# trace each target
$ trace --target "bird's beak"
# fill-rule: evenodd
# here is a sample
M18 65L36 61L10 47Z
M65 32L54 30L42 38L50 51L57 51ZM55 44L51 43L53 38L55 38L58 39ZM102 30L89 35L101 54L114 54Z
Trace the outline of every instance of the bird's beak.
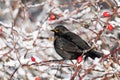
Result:
M55 29L54 29L50 31L57 33L59 31Z

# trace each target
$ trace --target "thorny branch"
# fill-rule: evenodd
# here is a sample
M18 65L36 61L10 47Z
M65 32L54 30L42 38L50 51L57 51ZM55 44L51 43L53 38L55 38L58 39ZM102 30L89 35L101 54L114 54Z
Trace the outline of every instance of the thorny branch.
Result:
M25 0L12 1L10 1L4 0L0 1L0 35L0 65L1 63L0 69L1 67L0 72L2 76L0 76L0 79L5 80L10 79L8 80L17 79L21 79L21 75L24 80L35 80L35 77L38 76L42 79L46 79L53 78L52 76L61 73L62 77L54 77L55 80L60 78L62 79L70 74L72 75L66 78L68 79L75 80L80 79L78 80L82 80L87 79L90 74L92 71L101 72L101 75L97 75L90 77L89 78L89 79L94 80L99 78L102 79L106 80L113 77L119 79L120 75L119 66L120 68L120 50L119 41L120 39L116 37L116 33L119 34L119 15L120 17L119 10L119 2L115 0L106 0L108 1L100 0L87 1L81 0L75 0L71 1L71 0L67 1L63 0L37 0L39 1L34 0L24 1ZM97 49L102 52L102 50L109 51L110 53L104 56L97 62L101 64L101 65L104 69L102 71L98 69L98 70L94 69L99 66L98 65L91 61L92 60L88 61L87 68L83 67L83 64L81 62L77 67L76 64L75 64L65 60L59 60L57 53L54 51L53 44L52 34L50 31L52 27L53 29L55 24L56 25L59 24L67 25L70 30L72 31L76 31L76 33L80 33L80 37L81 36L90 42L94 41L96 45L97 45L101 48ZM101 14L106 10L110 13L110 17L105 17ZM113 47L115 42L119 43L118 44L117 48L111 51L110 51L112 46ZM54 20L50 20L50 14L54 14L57 18ZM113 26L110 31L108 28L109 24ZM61 70L60 70L55 69L60 65L61 63ZM114 56L110 56L114 54L119 58L117 58ZM88 62L92 62L92 66L90 63ZM53 71L51 70L56 70L56 71L51 72ZM32 57L34 58L32 62ZM7 74L3 77L3 76L4 74ZM101 43L97 42L101 41ZM112 70L108 70L111 69L112 67ZM103 5L105 4L106 6ZM112 41L111 39L112 36ZM79 75L80 72L80 77Z

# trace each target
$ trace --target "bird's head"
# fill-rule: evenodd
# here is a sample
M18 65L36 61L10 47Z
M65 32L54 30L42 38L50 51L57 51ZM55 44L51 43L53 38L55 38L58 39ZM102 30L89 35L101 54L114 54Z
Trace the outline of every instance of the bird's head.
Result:
M56 28L50 31L52 31L56 34L58 35L62 35L70 31L66 28L66 27L62 25L59 25L55 27Z

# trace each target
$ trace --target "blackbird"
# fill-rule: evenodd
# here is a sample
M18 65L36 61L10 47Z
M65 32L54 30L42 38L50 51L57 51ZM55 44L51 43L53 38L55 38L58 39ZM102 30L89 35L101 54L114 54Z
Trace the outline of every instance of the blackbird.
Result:
M59 25L54 28L56 29L50 30L54 32L54 36L55 38L54 43L54 47L56 51L63 59L67 60L71 60L76 59L83 54L84 51L90 49L91 47L86 43L88 42L86 42L80 37L74 33L70 32L66 27L62 25ZM103 54L100 53L92 49L87 52L85 54L84 52L85 58L84 57L85 61L88 57L91 57L92 59L96 59L94 58L96 57L100 58Z

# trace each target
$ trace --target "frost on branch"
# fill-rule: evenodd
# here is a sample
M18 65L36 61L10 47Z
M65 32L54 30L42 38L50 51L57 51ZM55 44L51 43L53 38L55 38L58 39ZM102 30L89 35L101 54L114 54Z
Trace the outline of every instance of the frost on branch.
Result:
M99 80L97 79L104 80L111 80L109 79L120 80L120 7L119 9L120 4L119 0L1 0L0 3L0 79L3 80L20 80L18 79L25 80L56 80L60 79L65 80ZM62 59L55 51L53 45L53 34L50 30L54 28L58 24L66 25L68 29L75 33L79 35L92 46L97 50L105 54L102 58L93 60L90 58L86 61L82 60L83 57L79 59L80 61L78 64L76 60L71 61L69 60L60 60Z

